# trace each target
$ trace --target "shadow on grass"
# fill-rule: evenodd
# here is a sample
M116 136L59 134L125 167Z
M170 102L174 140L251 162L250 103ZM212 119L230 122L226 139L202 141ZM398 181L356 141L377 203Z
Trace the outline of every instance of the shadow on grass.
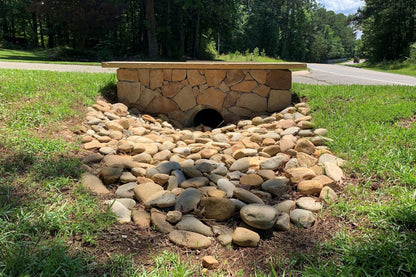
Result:
M99 90L100 93L102 97L106 99L108 102L113 104L118 102L117 95L117 80L113 79L115 80L113 80L109 82Z
M19 241L11 246L5 246L1 252L0 273L4 273L7 276L78 276L88 274L88 263L92 261L88 257L87 259L80 253L68 254L68 247L63 242L52 240L52 241L41 242L37 241ZM12 249L8 249L8 247L12 247Z

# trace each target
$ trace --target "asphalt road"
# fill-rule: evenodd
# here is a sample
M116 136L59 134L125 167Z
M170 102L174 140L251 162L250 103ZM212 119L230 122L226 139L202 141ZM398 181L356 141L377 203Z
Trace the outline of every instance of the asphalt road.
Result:
M0 68L11 69L15 69L38 70L54 71L65 72L78 72L101 73L115 73L117 69L111 68L102 68L101 66L97 66L64 64L42 63L36 63L14 62L0 62Z
M416 78L402 75L380 72L357 68L340 65L318 64L307 64L310 71L298 71L293 73L293 82L308 84L320 84L325 85L342 84L351 85L349 84L370 85L399 85L416 86ZM0 62L0 68L14 69L45 70L67 72L79 72L102 73L115 73L117 69L111 68L101 68L101 66L70 65L58 64L26 63L22 62Z
M416 78L414 77L375 71L357 68L342 65L324 64L307 64L309 71L304 71L294 72L293 77L293 82L299 83L310 84L335 85L339 84L348 85L354 84L363 85L399 85L416 86Z

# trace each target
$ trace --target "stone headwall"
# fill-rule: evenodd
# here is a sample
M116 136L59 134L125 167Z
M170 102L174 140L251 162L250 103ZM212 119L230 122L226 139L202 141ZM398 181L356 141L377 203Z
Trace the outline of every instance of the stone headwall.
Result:
M191 125L194 117L199 111L206 109L213 109L220 113L226 123L263 114L280 111L291 104L292 95L290 91L291 85L291 71L287 69L271 69L266 67L262 69L252 66L256 69L218 67L213 70L211 66L206 69L184 69L184 65L189 65L184 62L181 68L174 67L154 68L125 68L121 65L117 72L118 83L117 88L118 100L130 107L149 114L164 114L171 120L186 126Z

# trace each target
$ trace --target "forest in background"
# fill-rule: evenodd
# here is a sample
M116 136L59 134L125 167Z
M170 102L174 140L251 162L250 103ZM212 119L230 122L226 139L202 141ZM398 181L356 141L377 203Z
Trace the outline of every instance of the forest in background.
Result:
M0 42L3 47L56 49L56 59L69 57L88 60L125 59L214 59L219 49L220 53L250 52L256 49L269 56L291 61L303 61L320 62L331 59L346 58L365 55L379 60L405 58L411 43L415 41L415 12L416 0L400 0L396 1L366 0L366 6L355 15L347 16L328 11L314 0L115 0L0 0ZM362 41L356 39L356 27L361 27L364 33Z

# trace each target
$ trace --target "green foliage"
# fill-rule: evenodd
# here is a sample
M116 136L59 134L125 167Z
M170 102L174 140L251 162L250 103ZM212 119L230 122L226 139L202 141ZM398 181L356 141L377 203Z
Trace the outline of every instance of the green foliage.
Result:
M283 62L283 60L270 57L266 56L264 49L262 51L259 56L258 52L258 48L257 47L253 50L252 54L248 48L245 52L243 56L238 50L234 53L224 54L219 56L218 58L219 60L230 61L245 61L266 62Z
M416 42L414 43L412 43L409 48L409 55L407 59L407 62L412 63L416 63Z
M339 233L330 241L323 245L317 245L316 253L308 255L295 255L292 259L290 273L308 276L408 276L416 274L416 246L413 242L415 238L416 219L415 188L416 174L414 163L416 159L416 126L412 119L416 111L415 87L381 86L308 86L295 84L293 89L303 96L307 97L314 114L314 120L317 125L328 128L334 141L330 146L332 151L348 161L346 173L353 173L360 182L358 185L348 184L338 203L331 206L330 211L332 215L356 226L355 231L347 231Z
M219 38L221 53L241 52L247 49L251 51L263 49L272 57L281 57L287 60L316 60L351 56L354 42L353 32L344 15L336 15L319 7L315 1L304 0L290 1L230 0L220 1L198 0L194 1L182 0L163 2L151 0L139 1L94 0L77 3L67 0L59 2L46 0L41 3L23 0L4 2L0 16L0 40L4 47L16 46L29 48L38 47L56 49L55 53L48 55L48 59L56 60L83 61L114 59L141 59L152 54L153 58L160 56L164 58L181 59L188 57L203 59L215 59L215 45ZM327 48L325 51L312 49L323 45Z
M67 120L76 118L86 105L91 105L102 88L112 82L113 76L105 74L58 73L43 71L1 70L0 71L0 116L1 120L0 127L0 203L0 276L72 276L87 275L89 270L87 266L89 261L82 252L70 250L68 242L79 236L80 243L94 244L100 232L115 221L114 216L106 210L90 195L77 185L80 173L80 161L70 153L77 151L78 147L77 143L70 143L52 136L62 130ZM71 198L64 192L71 191Z
M362 68L366 68L379 71L400 74L407 75L416 77L416 63L409 60L408 60L404 62L398 61L389 61L377 63L366 62L361 64L355 65L350 65L352 66Z
M366 0L364 8L359 13L357 20L361 24L363 32L362 40L364 49L369 59L373 62L377 62L385 60L402 60L409 55L409 48L410 44L416 41L416 34L414 31L416 16L416 0L410 0L385 1L381 0Z

